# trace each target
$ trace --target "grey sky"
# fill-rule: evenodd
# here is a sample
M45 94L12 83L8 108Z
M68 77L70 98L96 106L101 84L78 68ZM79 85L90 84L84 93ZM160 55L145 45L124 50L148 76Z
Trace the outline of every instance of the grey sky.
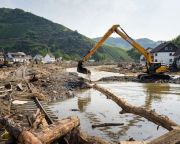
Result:
M16 8L20 8L38 15L51 20L54 22L62 24L68 27L73 30L77 30L81 33L91 38L101 36L105 33L110 26L114 24L120 24L131 37L136 38L146 37L155 40L169 40L174 38L180 34L180 0L0 0L0 7Z

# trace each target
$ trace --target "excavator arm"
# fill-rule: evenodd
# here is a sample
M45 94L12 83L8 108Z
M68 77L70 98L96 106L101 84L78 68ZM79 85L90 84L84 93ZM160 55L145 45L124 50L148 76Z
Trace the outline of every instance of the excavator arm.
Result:
M128 35L119 25L113 25L105 34L91 50L85 55L81 61L79 61L77 69L78 72L86 74L90 73L90 71L83 67L83 62L87 61L89 57L93 55L100 46L109 38L112 33L116 32L119 36L125 40L137 50L141 54L145 57L147 64L147 72L150 73L156 73L156 69L158 73L160 73L168 70L167 69L167 68L155 63L153 63L153 60L151 54L144 48L135 41L129 36ZM119 26L120 30L118 28Z
M113 25L104 35L92 49L83 57L83 59L78 62L78 64L77 71L81 73L88 74L90 73L90 71L83 67L83 62L87 61L89 58L91 56L95 53L98 48L101 48L99 47L103 45L102 44L108 39L106 38L109 38L112 33L117 29L118 26L119 28L119 25Z

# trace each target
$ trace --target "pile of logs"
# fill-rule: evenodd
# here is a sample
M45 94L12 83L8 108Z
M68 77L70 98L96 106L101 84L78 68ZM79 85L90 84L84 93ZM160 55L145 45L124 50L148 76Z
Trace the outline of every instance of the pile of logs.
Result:
M46 144L51 143L57 140L63 136L64 136L75 128L79 126L80 122L78 118L79 117L69 117L65 119L63 119L55 123L50 125L46 128L43 129L38 132L37 131L33 131L33 129L28 130L24 129L23 128L18 126L14 123L8 118L2 118L1 116L0 120L0 124L4 126L11 136L11 141L12 139L22 144Z

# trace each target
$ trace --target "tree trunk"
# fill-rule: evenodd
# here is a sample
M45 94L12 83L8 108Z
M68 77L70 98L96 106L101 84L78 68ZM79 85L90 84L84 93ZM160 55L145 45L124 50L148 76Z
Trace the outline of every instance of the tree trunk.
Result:
M115 102L122 108L121 114L126 113L130 113L141 116L156 124L165 128L168 130L173 130L173 126L178 126L178 124L177 124L171 120L166 116L164 116L160 115L155 112L151 110L146 110L145 108L141 107L137 107L132 105L128 103L123 99L117 96L111 92L95 84L94 86L93 84L93 88L99 91Z
M49 125L49 127L37 133L32 133L35 135L40 139L42 143L48 144L56 140L65 135L72 130L78 126L79 126L80 122L81 121L77 118L79 117L68 117L68 118L61 120L53 124Z
M22 144L48 144L55 141L56 140L67 134L69 132L78 126L79 126L80 122L81 121L77 118L79 117L69 117L65 119L64 119L54 123L54 124L49 125L49 127L41 130L40 132L32 132L24 130L20 127L18 127L15 123L11 121L6 118L0 118L0 124L2 124L12 137L18 141L16 142L18 142Z

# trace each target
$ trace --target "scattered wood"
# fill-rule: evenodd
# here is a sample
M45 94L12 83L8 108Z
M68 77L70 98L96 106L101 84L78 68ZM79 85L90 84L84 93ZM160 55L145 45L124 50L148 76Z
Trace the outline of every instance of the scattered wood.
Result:
M175 122L171 120L166 116L160 115L155 112L151 110L148 110L142 107L137 107L130 104L125 101L125 100L114 94L108 90L99 86L97 84L93 85L93 88L99 91L115 102L122 108L121 114L126 113L130 113L141 116L156 124L161 126L167 129L168 130L173 130L173 126L177 126L179 125L175 123Z
M31 120L32 120L32 127L33 129L37 129L38 127L41 123L43 118L41 114L39 107L34 115L33 113Z
M39 137L37 137L30 132L28 131L22 131L19 136L17 140L20 144L42 144L42 142L37 138Z
M37 133L33 133L41 140L42 143L50 143L56 140L65 135L72 130L78 126L79 126L80 122L81 121L77 118L79 117L68 117L68 118L61 120L53 124L49 125L49 127L48 128L41 131Z
M12 87L11 83L9 83L3 86L7 89L12 89Z
M120 143L118 144L147 144L147 142L141 141L120 141Z
M23 91L23 88L21 83L18 83L20 84L16 84L18 85L16 86L18 91Z
M79 117L69 117L65 119L59 121L53 124L48 126L48 128L43 129L39 132L32 131L32 132L25 130L24 130L13 122L9 119L0 117L0 124L4 126L5 128L10 134L18 142L22 144L48 144L53 142L64 136L68 133L75 128L79 126L80 122L81 121L77 118Z
M40 140L35 136L31 133L25 130L24 130L9 119L8 118L4 118L0 117L0 124L3 125L8 132L13 138L13 139L18 140L16 141L22 144L42 144Z
M180 129L175 129L171 131L155 139L148 143L149 144L180 144Z
M92 125L92 128L101 127L114 126L120 126L125 124L123 123L104 123L102 124Z
M33 74L33 76L29 81L29 82L33 82L38 81L38 76L37 78L36 74Z

